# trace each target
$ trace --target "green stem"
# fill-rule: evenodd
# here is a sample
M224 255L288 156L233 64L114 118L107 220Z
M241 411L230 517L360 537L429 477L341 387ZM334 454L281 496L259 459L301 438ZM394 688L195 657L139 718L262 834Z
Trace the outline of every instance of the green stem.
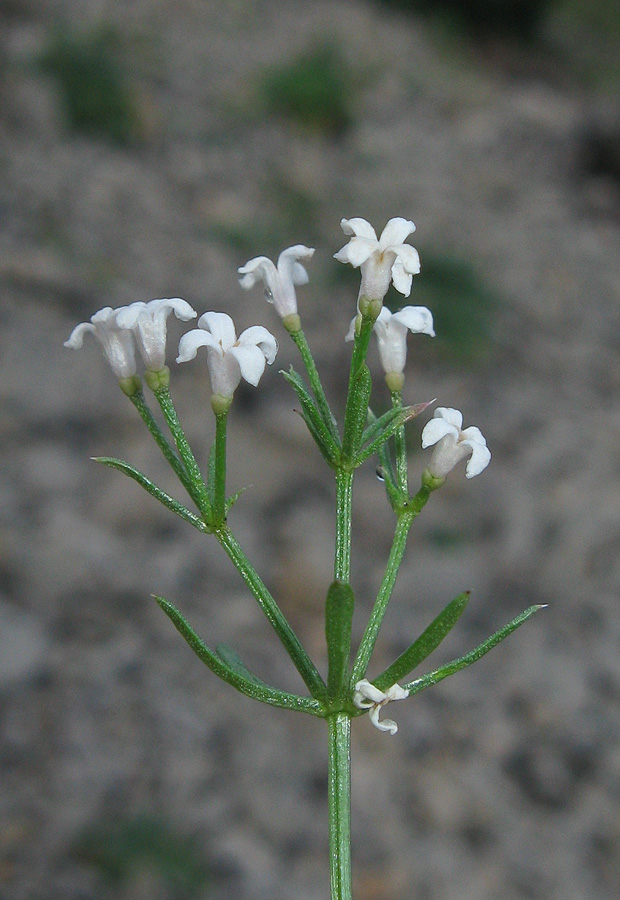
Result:
M138 391L137 393L130 395L130 399L136 408L158 446L166 459L177 475L179 479L191 495L191 489L192 484L188 477L187 472L183 464L162 432L145 399L142 391Z
M316 400L323 420L336 444L340 446L340 439L337 428L322 385L315 362L303 330L301 328L296 331L289 332L300 353L307 372L310 385Z
M352 900L351 865L351 824L350 805L351 787L350 764L350 719L348 714L341 712L328 716L329 740L328 787L331 900Z
M273 597L247 558L233 534L226 525L222 525L214 529L214 534L243 578L279 638L313 697L320 699L326 698L327 690L325 683Z
M339 470L336 476L337 502L336 533L334 580L350 583L351 533L353 471Z
M406 497L408 494L408 476L407 455L405 429L404 424L396 430L394 437L395 441L396 469L398 484L399 488ZM391 391L392 408L402 408L402 391Z
M187 471L189 480L193 490L192 496L206 519L211 520L211 506L208 495L207 488L186 436L181 425L168 388L162 386L154 392L167 424L173 436L179 454Z
M399 513L392 545L384 576L377 595L370 619L364 632L352 671L351 682L352 687L365 675L390 598L392 594L405 549L409 530L414 520L428 500L431 492L422 486L418 492Z
M345 408L343 442L343 447L349 452L356 451L358 447L351 447L351 437L357 412L356 395L356 389L357 377L362 366L364 365L373 328L375 319L363 315L359 332L355 338L350 370L347 399Z
M215 457L214 486L214 505L213 512L214 524L219 525L225 521L226 515L226 442L228 409L222 413L216 414Z

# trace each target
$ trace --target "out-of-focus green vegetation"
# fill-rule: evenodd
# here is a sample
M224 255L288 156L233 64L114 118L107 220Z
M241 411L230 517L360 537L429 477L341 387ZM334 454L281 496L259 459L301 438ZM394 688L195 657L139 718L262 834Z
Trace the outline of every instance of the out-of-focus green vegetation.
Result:
M617 93L620 88L620 3L616 0L374 0L377 5L401 11L406 14L423 14L447 36L472 41L492 39L509 42L524 51L542 49L553 54L553 68L564 75L573 74L581 83L584 78L595 88ZM494 60L501 59L501 54L493 53Z
M76 131L125 144L135 141L140 135L140 119L136 103L129 85L127 76L118 58L119 42L116 32L105 25L87 32L79 32L63 26L52 29L45 49L38 60L39 67L56 80L68 125Z
M433 342L433 351L443 351L450 360L460 364L473 365L485 362L493 348L492 326L494 314L500 300L484 283L475 270L468 262L452 256L436 255L425 251L422 258L422 273L415 278L412 295L406 302L411 304L427 306L432 312L437 336ZM404 306L401 298L394 303L394 310ZM387 302L391 309L392 299L390 294Z
M311 245L319 244L323 236L323 224L320 204L314 195L296 185L282 173L274 173L262 186L262 193L269 202L265 204L260 222L254 219L246 224L217 224L210 227L209 231L212 236L231 247L242 256L267 255L274 260L284 248L296 243Z
M488 35L498 35L524 40L528 40L535 36L541 22L554 0L375 0L381 5L388 6L410 12L432 13L436 17L462 28L473 34Z
M580 79L594 88L618 95L620 91L620 3L616 0L555 0L546 22L545 32L548 39L562 54Z
M310 130L332 137L342 135L351 124L353 117L351 105L351 80L343 55L336 44L322 42L288 64L271 67L260 78L259 89L263 107L266 112L287 118Z
M90 828L78 841L74 851L76 857L96 869L103 882L116 890L121 897L131 897L136 887L152 884L157 886L157 896L173 900L194 900L204 898L209 879L207 867L194 840L179 834L163 819L145 816L111 822L103 822Z

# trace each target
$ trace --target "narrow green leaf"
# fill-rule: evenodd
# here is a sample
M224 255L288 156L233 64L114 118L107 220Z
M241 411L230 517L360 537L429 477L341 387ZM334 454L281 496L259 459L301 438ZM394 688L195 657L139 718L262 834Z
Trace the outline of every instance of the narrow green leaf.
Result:
M123 460L107 457L95 457L94 460L107 466L119 470L134 480L150 494L161 503L200 531L208 533L209 529L204 521L189 510L182 504L173 498L157 486L141 472Z
M356 458L356 467L362 463L382 446L407 422L419 415L430 404L425 402L411 406L391 409L373 422L366 428L362 436L361 443L362 449Z
M282 370L281 373L287 382L294 390L301 404L302 416L312 436L325 459L332 465L337 461L339 454L339 449L323 419L312 397L297 372L291 367L288 372Z
M311 351L302 329L289 333L301 354L321 418L329 432L336 446L340 448L340 438L335 418L330 408Z
M265 682L248 669L234 649L225 643L221 643L216 646L216 654L232 672L236 673L254 684L269 687Z
M351 630L354 607L354 594L349 584L345 582L336 580L330 585L326 600L325 625L328 659L328 694L332 697L337 697L347 680L351 645Z
M380 433L395 419L400 419L399 424L403 424L407 419L406 411L410 408L406 407L391 408L384 413L379 417L367 415L369 423L363 433L361 441L363 446L369 441L374 439Z
M273 706L300 711L319 716L324 715L322 706L317 700L280 691L261 682L255 676L248 678L228 665L203 642L175 606L164 598L155 595L155 600L200 660L217 676L245 695Z
M227 516L229 511L233 507L239 498L248 488L241 488L227 499L225 506L225 512Z
M534 605L527 609L469 653L403 686L412 694L414 694L473 664L520 626L545 605Z
M350 395L348 399L345 420L343 444L343 452L346 457L352 458L356 455L361 443L361 439L367 419L372 383L371 372L365 363L360 366L353 382Z
M463 592L448 604L419 637L377 678L372 681L379 690L385 691L392 685L406 676L434 651L444 639L455 625L466 607L469 599L470 592Z

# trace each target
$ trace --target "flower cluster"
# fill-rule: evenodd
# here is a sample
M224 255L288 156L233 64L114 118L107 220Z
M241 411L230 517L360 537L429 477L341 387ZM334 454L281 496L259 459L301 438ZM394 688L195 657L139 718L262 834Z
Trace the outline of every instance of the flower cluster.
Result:
M375 305L373 331L376 336L380 360L389 389L397 394L403 389L408 333L435 335L432 314L426 307L406 306L393 313L382 303L391 282L403 296L410 296L413 276L421 271L418 252L404 240L415 231L414 222L398 217L390 219L378 239L374 229L364 218L341 219L341 227L350 240L334 257L361 270L361 282L358 299L358 314L352 321L345 340L353 341L359 330L363 303ZM138 302L115 309L105 307L74 329L64 346L75 349L82 347L85 333L91 332L98 341L114 373L127 393L138 391L136 347L144 363L148 384L157 384L148 374L166 372L165 363L167 322L171 313L184 322L197 316L195 310L181 297ZM274 362L278 347L275 337L263 326L250 326L237 337L233 320L226 313L206 312L197 320L198 327L181 337L177 362L182 363L195 358L200 347L206 348L214 409L228 408L241 378L256 387L267 365ZM462 428L462 414L457 410L440 406L422 432L422 448L435 446L427 471L434 486L438 486L459 461L469 457L465 476L470 478L481 473L490 462L490 454L480 430L475 427ZM308 282L308 274L301 261L311 260L315 249L297 243L281 252L276 265L264 255L253 258L238 269L241 288L249 290L259 282L264 282L266 298L291 333L301 332L295 287Z
M137 372L135 349L136 345L148 373L158 374L165 370L167 320L171 312L185 322L198 315L185 300L175 298L137 302L115 309L107 307L94 314L89 322L78 324L64 345L72 349L81 349L85 333L91 332L101 345L105 356L122 387L131 393L140 388L133 383ZM199 318L198 328L184 335L180 343L177 363L195 358L199 346L206 346L213 395L230 401L242 377L252 385L257 386L267 363L273 363L277 352L277 341L263 326L254 326L247 329L237 338L233 321L226 313L208 312Z

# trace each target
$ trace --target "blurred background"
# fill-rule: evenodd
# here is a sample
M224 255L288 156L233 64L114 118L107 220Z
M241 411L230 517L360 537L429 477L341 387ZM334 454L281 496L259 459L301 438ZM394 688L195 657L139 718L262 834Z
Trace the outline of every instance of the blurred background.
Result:
M301 242L316 247L309 285L299 289L300 310L332 403L342 409L350 347L342 340L353 313L359 276L330 258L344 244L339 218L363 215L380 230L391 215L413 218L422 265L409 302L431 307L439 336L411 338L405 399L458 407L488 437L492 466L472 483L455 473L418 520L370 672L377 675L461 589L473 590L469 610L426 669L465 652L532 602L550 606L477 665L396 709L399 735L389 739L360 719L354 728L353 821L355 900L608 900L620 890L620 10L615 0L134 0L0 0L0 371L2 471L0 479L0 897L4 900L324 900L328 896L325 728L320 721L252 704L204 669L150 598L156 592L176 603L210 645L226 640L268 682L299 691L297 676L224 554L121 476L89 461L94 455L121 455L172 491L177 489L93 342L76 354L61 346L73 327L101 307L172 295L234 316L238 330L261 321L281 338L280 355L257 389L239 389L230 423L230 488L246 487L230 522L312 654L324 665L322 606L332 567L333 481L293 410L296 402L276 370L298 360L261 292L241 292L235 270L249 258ZM394 521L371 463L356 481L353 565L361 634L389 549ZM172 394L203 461L213 433L204 360L173 372ZM418 450L422 422L411 425L413 487L427 458ZM377 409L389 402L372 347ZM170 358L181 330L170 325Z

